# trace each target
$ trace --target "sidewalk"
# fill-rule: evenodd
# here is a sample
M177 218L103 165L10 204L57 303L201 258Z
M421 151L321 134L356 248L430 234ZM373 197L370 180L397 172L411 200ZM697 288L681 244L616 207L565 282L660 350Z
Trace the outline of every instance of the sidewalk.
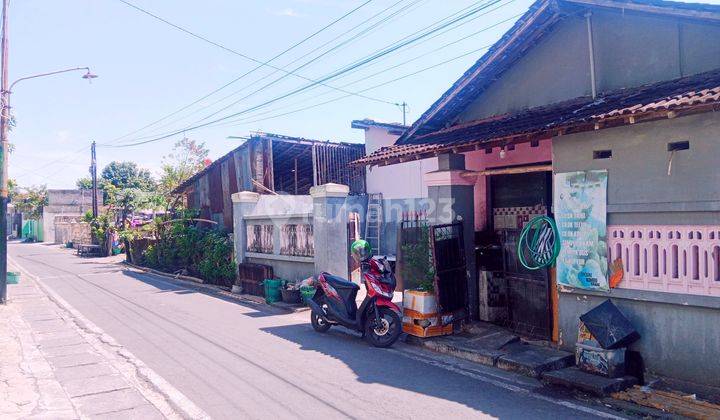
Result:
M163 381L124 349L65 304L54 299L24 271L19 285L8 285L8 304L0 307L0 380L0 418L49 418L60 419L93 418L154 419L186 417L188 413L177 409L155 385ZM195 412L202 417L202 412Z

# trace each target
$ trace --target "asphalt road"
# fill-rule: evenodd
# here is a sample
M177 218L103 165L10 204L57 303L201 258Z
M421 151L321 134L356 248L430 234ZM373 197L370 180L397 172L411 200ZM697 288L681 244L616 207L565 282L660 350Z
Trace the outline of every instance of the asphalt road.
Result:
M604 414L602 406L592 406L546 392L532 379L435 355L401 343L390 349L374 349L360 339L333 328L329 334L317 334L310 328L308 313L285 314L268 307L225 300L185 288L163 278L130 270L119 264L99 259L81 259L55 245L10 243L8 252L13 259L158 373L214 418L391 418L434 419L495 417L500 418L596 418Z

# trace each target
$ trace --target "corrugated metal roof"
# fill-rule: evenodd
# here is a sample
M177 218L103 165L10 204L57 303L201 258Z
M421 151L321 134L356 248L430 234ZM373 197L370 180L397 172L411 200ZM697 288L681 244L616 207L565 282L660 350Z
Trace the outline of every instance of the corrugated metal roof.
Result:
M245 147L247 147L251 140L262 138L268 138L274 141L279 141L308 144L330 144L347 147L360 148L364 148L364 144L360 143L340 142L335 142L327 140L322 140L308 139L300 137L295 137L271 133L259 132L254 132L248 139L240 145L214 161L201 171L189 178L172 191L175 195L181 193L198 179L206 174L215 167L233 156L233 153Z
M480 146L501 140L507 142L526 140L531 136L552 136L630 124L654 119L673 117L682 112L696 112L720 109L720 69L692 76L610 92L595 99L582 97L556 104L533 108L516 114L500 116L470 122L416 137L414 141L422 144L408 144L385 147L353 163L368 165L395 163L422 158L463 146L466 151L468 146Z
M401 134L409 127L400 123L388 122L383 122L374 120L372 119L367 118L360 120L353 120L351 123L351 128L362 129L366 129L370 127L381 127L398 134Z

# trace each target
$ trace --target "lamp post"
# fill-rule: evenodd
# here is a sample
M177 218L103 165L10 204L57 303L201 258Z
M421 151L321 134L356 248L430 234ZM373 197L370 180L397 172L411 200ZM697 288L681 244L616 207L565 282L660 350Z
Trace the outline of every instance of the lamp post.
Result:
M23 77L16 80L8 86L8 8L9 0L2 0L2 33L0 41L1 59L0 102L0 229L0 304L6 303L7 295L7 216L8 194L8 135L10 119L10 94L17 83L31 79L55 75L68 72L85 71L83 78L89 81L98 77L87 67L76 67Z

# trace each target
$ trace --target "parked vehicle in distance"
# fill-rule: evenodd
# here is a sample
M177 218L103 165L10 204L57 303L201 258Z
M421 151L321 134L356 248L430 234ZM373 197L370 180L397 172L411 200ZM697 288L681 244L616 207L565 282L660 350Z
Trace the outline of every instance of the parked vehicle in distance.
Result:
M326 332L335 324L360 332L369 343L377 347L388 347L395 343L402 330L402 317L400 308L392 302L396 279L386 259L382 258L373 258L370 245L363 239L354 242L351 248L352 255L360 262L362 277L368 294L358 308L356 301L357 292L361 289L357 284L337 276L324 272L318 276L315 296L307 301L311 309L311 323L316 332Z

